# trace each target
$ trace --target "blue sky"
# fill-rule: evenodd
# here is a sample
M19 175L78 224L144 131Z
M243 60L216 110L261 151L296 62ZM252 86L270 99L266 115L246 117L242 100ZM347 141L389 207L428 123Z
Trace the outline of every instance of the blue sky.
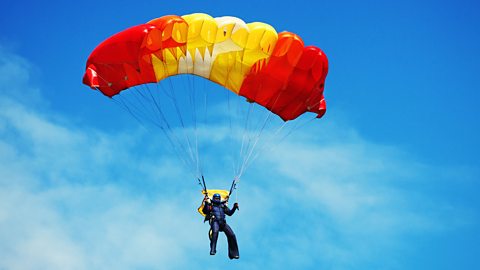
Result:
M473 1L294 1L295 5L280 1L141 1L51 1L47 3L4 1L0 13L0 210L0 269L200 269L209 266L239 269L478 269L480 162L478 156L480 131L479 82L476 72L480 69L478 4ZM330 69L326 84L327 114L322 120L310 122L253 163L242 178L237 196L242 210L229 220L239 239L241 259L233 262L227 259L225 238L219 237L219 253L214 258L208 255L207 225L202 223L196 209L201 198L195 181L172 154L162 136L144 128L116 104L81 83L87 57L97 44L109 36L126 28L166 14L187 14L201 11L214 16L236 16L248 22L261 21L269 23L279 31L288 30L299 34L306 43L320 46L329 57ZM231 176L223 172L224 164L218 160L205 166L213 185L228 186ZM227 145L220 143L205 150L205 160L222 159L229 150ZM222 125L220 121L209 127L219 133L218 142L222 142Z

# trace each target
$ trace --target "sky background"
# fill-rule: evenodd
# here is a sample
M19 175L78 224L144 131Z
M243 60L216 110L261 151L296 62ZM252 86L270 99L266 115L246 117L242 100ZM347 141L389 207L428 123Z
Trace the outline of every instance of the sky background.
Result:
M43 2L2 0L0 12L0 187L0 269L202 269L213 266L230 269L479 269L480 160L478 156L480 132L479 82L477 73L480 68L480 30L479 5L474 1L147 1L51 1ZM226 255L226 240L220 235L217 256L209 256L208 228L196 211L201 198L198 185L171 153L161 135L144 128L119 106L81 83L86 61L91 51L104 39L126 28L168 14L182 15L203 11L213 17L231 15L248 22L259 21L269 23L279 32L285 30L299 34L305 42L322 48L330 60L325 92L328 108L324 118L311 122L295 132L270 152L260 156L244 175L236 195L242 209L228 220L238 237L241 259L231 262ZM226 165L221 161L208 164L213 184L226 189L232 176L215 174ZM206 158L222 157L229 147L221 144L206 151Z

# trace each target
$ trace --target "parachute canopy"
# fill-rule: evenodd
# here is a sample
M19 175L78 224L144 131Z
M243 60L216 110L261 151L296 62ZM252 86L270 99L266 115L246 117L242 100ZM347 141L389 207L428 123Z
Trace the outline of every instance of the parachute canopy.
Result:
M191 74L203 77L221 85L239 95L266 108L286 121L294 119L307 111L315 113L321 118L327 110L323 94L325 80L328 70L328 60L322 50L314 46L305 46L299 35L289 32L282 32L278 34L272 26L260 22L246 23L236 17L221 17L213 18L206 14L197 13L183 16L171 15L161 17L123 31L107 39L93 51L87 62L83 83L100 91L105 95L111 97L130 87L148 83L158 82L168 77L180 74Z

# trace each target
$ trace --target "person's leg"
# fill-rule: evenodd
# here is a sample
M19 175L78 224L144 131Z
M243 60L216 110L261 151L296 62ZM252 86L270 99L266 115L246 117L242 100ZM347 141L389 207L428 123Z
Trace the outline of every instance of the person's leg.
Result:
M233 231L228 224L225 224L223 228L223 230L227 237L228 245L228 250L229 258L232 259L238 259L239 257L239 253L237 241L236 237Z
M214 221L211 224L212 233L212 237L210 241L210 255L215 255L216 251L216 246L218 238L219 230L219 226L218 222Z

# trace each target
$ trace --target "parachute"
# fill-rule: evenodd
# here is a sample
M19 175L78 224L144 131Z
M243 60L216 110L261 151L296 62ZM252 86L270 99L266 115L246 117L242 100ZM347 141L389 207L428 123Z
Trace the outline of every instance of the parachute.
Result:
M241 143L241 161L235 173L238 179L252 159L253 150L257 145L258 136L262 133L266 124L272 121L271 114L277 115L283 122L293 120L308 112L314 113L316 118L321 118L325 113L324 85L328 70L328 59L320 48L313 46L305 46L301 38L292 32L277 33L272 26L260 22L246 23L239 18L227 16L214 18L206 14L196 13L182 16L170 15L161 17L140 25L134 26L110 37L96 47L87 60L83 83L114 99L122 94L127 89L136 89L128 100L118 99L119 104L123 106L140 121L147 120L155 123L167 137L169 141L186 165L190 167L197 178L202 175L197 138L176 134L178 128L170 123L174 113L167 112L161 103L167 99L172 101L172 111L178 114L178 125L184 130L193 129L197 134L200 111L198 100L202 100L205 112L209 108L207 95L221 95L220 91L203 94L206 97L199 96L199 83L190 77L182 83L189 85L190 93L185 105L180 106L178 100L185 96L175 89L176 82L173 77L192 75L211 81L229 90L236 96L244 97L248 104L256 104L270 112L257 126L259 131L253 135L244 133L238 137L248 138ZM250 127L251 109L238 113L246 117L245 127ZM180 115L185 110L189 111L190 118L195 120L191 125L184 123L187 117ZM164 92L165 97L155 96L157 92ZM134 100L141 100L141 104L135 104ZM163 82L172 77L169 84ZM154 89L150 89L149 85L156 85ZM171 85L171 89L166 91L167 85ZM227 103L230 107L230 96Z

